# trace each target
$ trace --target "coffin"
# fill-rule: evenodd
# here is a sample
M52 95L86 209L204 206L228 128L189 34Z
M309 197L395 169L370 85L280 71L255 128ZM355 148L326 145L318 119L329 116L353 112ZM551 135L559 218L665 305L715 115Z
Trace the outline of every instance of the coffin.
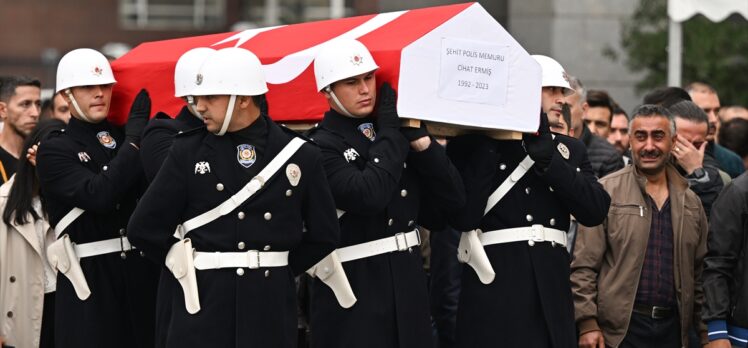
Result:
M459 4L322 21L144 43L112 63L116 80L110 119L119 125L125 122L130 103L141 88L148 89L153 101L153 110L175 115L185 103L174 96L173 74L176 62L183 53L195 47L211 47L217 49L234 46L248 49L257 55L263 64L270 90L267 95L271 116L275 121L290 124L309 124L317 122L329 108L325 98L316 91L313 69L313 60L321 45L337 37L356 38L368 47L380 68L377 73L378 84L388 80L398 92L398 112L401 117L426 121L455 129L482 129L527 132L537 130L540 108L541 68L511 35L477 3Z

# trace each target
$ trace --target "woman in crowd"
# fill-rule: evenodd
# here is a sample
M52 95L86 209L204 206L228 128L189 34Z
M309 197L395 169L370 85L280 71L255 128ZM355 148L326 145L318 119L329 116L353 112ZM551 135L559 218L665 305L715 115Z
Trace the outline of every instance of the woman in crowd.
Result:
M56 275L47 261L46 252L47 245L55 240L54 230L50 227L45 212L43 200L39 193L39 182L36 172L34 152L40 141L53 131L58 131L66 126L61 120L51 119L40 122L24 143L24 153L32 154L19 161L17 172L11 179L0 187L0 210L3 214L0 229L0 347L53 347L54 319L54 294L56 283Z

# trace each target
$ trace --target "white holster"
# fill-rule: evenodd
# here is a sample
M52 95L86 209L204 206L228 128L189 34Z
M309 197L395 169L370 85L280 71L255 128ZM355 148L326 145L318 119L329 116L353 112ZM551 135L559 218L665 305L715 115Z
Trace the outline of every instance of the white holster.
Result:
M458 260L462 263L466 263L474 269L480 280L484 284L490 284L495 279L495 273L491 265L479 236L483 232L478 229L473 231L463 232L461 235L458 248Z
M331 288L339 304L344 308L349 308L355 304L357 300L353 292L337 253L334 251L324 258L307 271L310 276L315 277Z
M201 310L199 296L196 278L196 270L194 266L192 242L188 237L173 244L166 256L166 260L165 264L178 281L183 290L186 308L189 314L194 314Z
M72 284L78 298L85 301L91 294L91 292L81 268L78 256L77 256L73 245L68 235L64 235L47 247L47 256L51 266L56 269L66 277Z

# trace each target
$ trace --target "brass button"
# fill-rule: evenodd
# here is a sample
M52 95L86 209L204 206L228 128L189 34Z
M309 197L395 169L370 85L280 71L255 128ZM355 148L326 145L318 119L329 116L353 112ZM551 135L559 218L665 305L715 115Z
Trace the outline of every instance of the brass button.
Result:
M105 165L105 167L104 165L102 169L105 171L109 170L108 169L108 166Z
M374 158L374 163L379 163L380 162L379 158Z
M245 213L241 211L237 213L237 216L239 220L243 220L245 217Z
M16 280L15 276L10 276L9 280L10 280L11 283L14 283Z
M531 189L532 188L529 187L525 188L525 192L528 196L530 194L531 190Z
M222 183L218 183L217 185L216 183L216 190L219 191L223 191L224 189L224 185Z
M124 236L126 231L125 228L120 228L119 231L120 236Z
M236 273L239 276L243 276L245 272L243 268L237 268Z
M237 244L237 248L240 250L244 250L246 246L246 244L242 241Z
M578 166L576 169L577 172L581 172L581 170Z
M270 270L265 270L264 275L266 278L270 276Z
M407 163L404 162L403 164L403 168L407 168Z
M12 318L13 317L13 313L14 312L11 311L7 312L7 316L8 318Z
M285 194L288 197L290 197L292 194L293 193L291 189L288 189Z
M505 165L507 164L502 163L499 165L499 169L503 171L504 170L505 170L507 166Z
M400 191L402 192L400 193L402 197L406 197L408 195L408 191L404 189Z
M140 251L139 254L141 257L145 257L145 252L144 251Z
M393 219L389 219L388 222L388 226L392 226L394 222L394 221Z
M270 219L271 221L272 216L273 215L269 212L266 212L263 216L265 220L269 221Z
M120 253L120 255L121 259L125 260L127 257L126 253L124 251Z
M533 220L533 216L529 214L527 216L526 214L526 219L528 222L532 222Z
M269 245L265 245L263 249L263 251L269 251L271 248L271 246Z
M554 218L551 218L549 222L551 226L555 226L556 222Z

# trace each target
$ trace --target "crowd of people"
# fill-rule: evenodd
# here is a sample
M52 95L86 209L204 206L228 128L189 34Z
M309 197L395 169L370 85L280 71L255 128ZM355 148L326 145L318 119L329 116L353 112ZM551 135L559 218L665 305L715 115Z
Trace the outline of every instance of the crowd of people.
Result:
M589 90L550 56L532 55L542 69L541 109L536 133L522 133L522 140L496 139L480 131L445 139L430 135L427 125L404 126L396 111L397 93L387 82L377 81L378 64L361 41L339 38L322 46L313 63L317 92L330 106L319 124L301 135L274 122L265 94L269 91L259 59L246 48L195 48L181 55L174 68L174 92L184 105L176 116L151 109L150 93L142 89L132 102L126 124L120 128L107 121L115 78L106 56L92 49L75 49L59 61L54 97L42 102L40 81L20 76L0 76L0 172L3 182L0 193L0 346L5 347L578 347L747 347L748 339L748 111L744 106L721 106L717 89L703 82L651 90L629 114L604 90Z

